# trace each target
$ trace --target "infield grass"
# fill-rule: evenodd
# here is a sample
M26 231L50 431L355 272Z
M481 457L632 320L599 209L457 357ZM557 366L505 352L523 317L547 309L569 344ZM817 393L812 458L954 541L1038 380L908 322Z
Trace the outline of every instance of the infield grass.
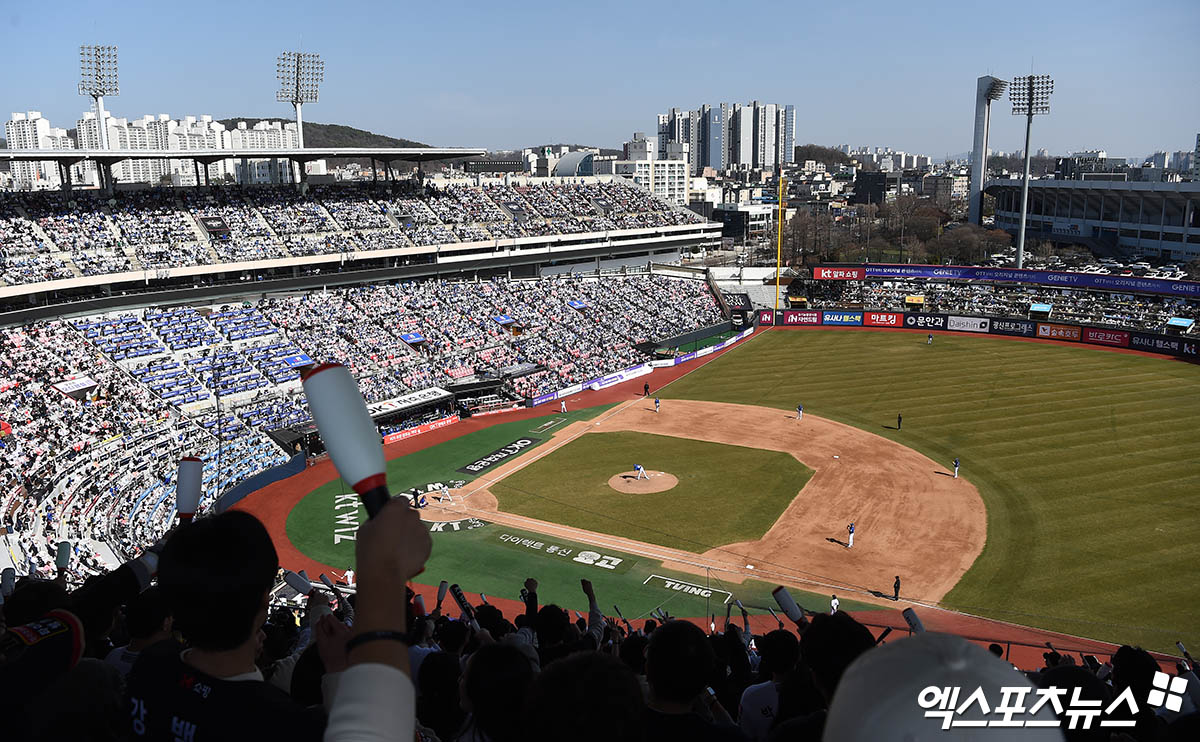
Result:
M500 510L590 530L699 553L721 545L760 538L772 526L814 472L786 453L636 432L588 433L490 486ZM678 486L662 493L634 495L617 492L608 486L609 477L632 470L636 463L651 471L665 471L678 477Z
M1200 366L1103 350L981 337L940 335L928 346L923 333L846 330L770 330L664 388L662 397L758 405L789 410L803 402L806 412L837 420L910 446L946 466L960 457L963 475L979 489L987 509L987 544L974 565L942 602L949 608L1042 628L1173 652L1173 641L1200 644L1200 616L1195 597L1200 569ZM903 431L894 430L897 413L903 413Z

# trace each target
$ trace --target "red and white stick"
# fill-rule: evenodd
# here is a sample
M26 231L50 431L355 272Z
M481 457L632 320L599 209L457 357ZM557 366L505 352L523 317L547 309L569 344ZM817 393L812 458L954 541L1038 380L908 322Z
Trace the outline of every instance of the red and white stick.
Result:
M339 473L359 495L370 517L374 517L391 498L386 483L385 463L380 436L371 418L356 381L347 367L334 363L328 363L313 368L302 375L302 384L313 416L325 445Z

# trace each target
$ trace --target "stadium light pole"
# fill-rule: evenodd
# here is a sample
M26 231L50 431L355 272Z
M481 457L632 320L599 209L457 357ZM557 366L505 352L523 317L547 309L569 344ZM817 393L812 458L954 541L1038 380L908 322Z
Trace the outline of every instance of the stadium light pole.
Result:
M1023 115L1027 116L1025 138L1024 169L1016 262L1017 269L1023 268L1023 263L1030 178L1030 141L1033 116L1050 113L1049 99L1053 91L1053 79L1048 75L1031 75L1015 78L1009 90L1013 115Z
M103 100L105 96L119 96L117 45L80 45L80 81L78 87L79 94L91 97L96 109L100 148L107 150L108 146Z
M304 149L302 110L303 103L315 103L319 101L319 85L323 82L324 64L319 54L299 52L285 51L280 54L277 60L277 78L280 84L280 88L277 93L277 101L290 103L294 106L297 128L297 144L299 149ZM296 177L299 182L299 168L303 166L297 161Z

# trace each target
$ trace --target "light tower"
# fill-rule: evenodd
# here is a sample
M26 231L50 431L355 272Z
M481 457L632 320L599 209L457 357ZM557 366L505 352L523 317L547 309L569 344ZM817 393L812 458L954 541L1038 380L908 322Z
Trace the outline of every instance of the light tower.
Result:
M969 222L977 225L982 223L982 188L987 176L987 163L990 122L990 102L1000 99L1008 86L1008 82L991 76L984 76L977 79L977 89L973 151L969 183Z
M323 81L324 63L316 53L286 52L280 54L277 60L277 78L281 84L277 96L278 101L291 103L295 109L298 148L304 148L302 110L303 103L314 103L319 101L319 85Z
M1024 173L1022 187L1020 218L1015 266L1019 269L1023 267L1023 261L1030 176L1030 139L1032 122L1035 115L1050 113L1049 99L1053 91L1053 81L1049 75L1032 75L1015 78L1009 91L1013 115L1025 115L1027 119L1024 156Z
M78 88L79 94L90 96L93 100L96 110L98 131L101 149L108 149L108 145L103 100L105 96L119 96L117 53L117 46L89 45L81 45L80 50L80 64L81 76Z

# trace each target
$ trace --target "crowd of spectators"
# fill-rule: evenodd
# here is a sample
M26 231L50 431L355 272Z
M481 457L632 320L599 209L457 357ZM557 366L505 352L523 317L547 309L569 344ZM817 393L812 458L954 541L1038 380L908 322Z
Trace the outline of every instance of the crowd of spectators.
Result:
M396 184L393 188L319 185L303 195L292 187L270 186L244 188L217 186L201 189L156 188L115 193L110 199L91 192L17 194L0 200L0 253L3 281L14 285L72 277L71 264L85 277L113 273L306 256L623 229L658 227L699 221L699 217L664 204L624 180L589 184L547 183L514 186L501 184L475 185L452 181L423 187ZM201 219L218 217L227 229L207 230Z
M1179 297L1138 295L1080 289L1007 284L917 281L811 281L805 288L810 306L817 308L856 306L875 311L906 311L906 296L923 296L923 312L1029 318L1031 305L1042 304L1051 305L1050 320L1160 332L1168 320L1176 316L1200 321L1200 302Z
M581 596L564 602L587 606L586 616L541 599L538 579L509 576L522 601L509 613L486 600L443 601L418 595L406 584L424 570L434 547L429 530L405 497L392 500L356 533L356 576L335 574L325 586L284 570L269 533L255 517L239 510L206 517L177 529L114 571L98 574L73 591L63 589L73 568L23 577L6 592L2 618L22 641L6 639L0 657L0 696L10 702L5 731L22 740L184 739L467 742L566 739L596 742L683 740L706 742L867 741L982 738L1126 742L1183 742L1200 733L1200 684L1187 651L1169 675L1150 652L1128 645L1089 663L1051 649L1038 667L1017 668L1006 660L1002 646L983 647L951 634L878 635L845 611L807 612L754 627L746 610L730 621L697 623L661 613L655 618L608 616L600 601L621 602L620 595L599 595L589 579L580 580ZM1008 728L986 736L975 731L1002 717ZM939 693L963 692L939 707Z

